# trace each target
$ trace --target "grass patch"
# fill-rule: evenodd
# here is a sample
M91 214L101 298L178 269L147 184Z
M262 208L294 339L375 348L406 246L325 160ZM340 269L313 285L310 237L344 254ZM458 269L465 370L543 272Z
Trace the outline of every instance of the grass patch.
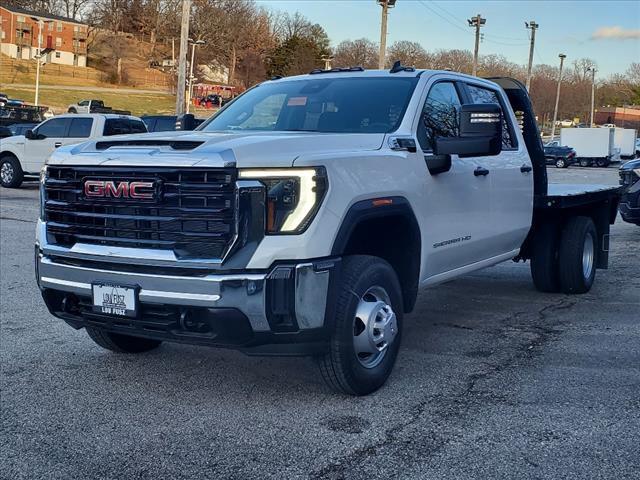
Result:
M102 92L75 90L67 90L47 88L40 88L40 104L48 106L57 114L66 113L68 106L83 99L101 99L109 106L115 109L131 111L133 115L156 114L173 114L175 109L175 96L168 94L142 94L120 93L115 88L113 92ZM0 89L11 98L22 99L31 104L34 100L34 89L18 88L5 85Z

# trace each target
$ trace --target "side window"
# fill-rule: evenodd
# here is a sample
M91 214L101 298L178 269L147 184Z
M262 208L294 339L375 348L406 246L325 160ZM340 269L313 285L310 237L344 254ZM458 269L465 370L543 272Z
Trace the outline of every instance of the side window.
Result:
M67 136L73 138L86 138L90 137L93 121L93 119L89 118L73 118L71 122L68 134Z
M423 151L432 151L437 137L454 137L459 135L459 114L461 102L457 92L455 86L452 82L439 82L432 86L429 92L423 108L417 132L418 140Z
M512 148L517 147L512 137L512 130L504 114L504 106L497 92L493 90L476 86L474 85L467 84L467 88L471 98L472 103L478 104L487 103L494 103L500 105L503 110L502 115L502 148Z
M60 138L65 136L65 134L69 118L60 118L58 119L52 119L43 123L38 127L37 132L38 135L43 135L46 137Z

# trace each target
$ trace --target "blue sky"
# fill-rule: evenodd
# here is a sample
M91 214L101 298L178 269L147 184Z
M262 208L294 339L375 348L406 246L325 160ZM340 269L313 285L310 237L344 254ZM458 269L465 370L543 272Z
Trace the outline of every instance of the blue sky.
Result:
M588 1L459 1L397 0L396 7L389 12L388 45L397 40L417 41L429 51L440 49L473 49L473 29L467 26L466 19L479 13L488 20L482 31L485 36L480 46L480 54L496 53L504 55L513 62L526 64L528 57L528 31L524 25L524 21L535 20L540 26L536 34L536 52L533 62L557 65L559 52L567 54L567 62L587 56L597 62L600 76L624 72L632 61L640 62L640 1ZM259 0L259 4L271 9L293 12L299 11L313 22L321 24L328 33L334 46L342 40L365 37L378 42L381 9L374 0ZM591 37L600 30L598 38Z

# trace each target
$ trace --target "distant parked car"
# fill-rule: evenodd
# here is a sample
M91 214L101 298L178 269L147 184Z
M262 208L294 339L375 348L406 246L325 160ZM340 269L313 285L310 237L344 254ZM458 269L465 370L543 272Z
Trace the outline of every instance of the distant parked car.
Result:
M616 128L616 125L611 123L607 123L600 126L602 128Z
M25 135L26 131L34 128L39 124L37 123L21 123L17 124L9 125L8 128L14 133L12 134L16 136L20 135Z
M576 152L573 148L566 146L561 146L557 140L544 145L544 152L547 165L554 165L558 168L566 168L570 165L576 162Z
M222 96L221 96L217 94L211 94L204 97L202 97L199 101L199 105L203 106L209 103L214 106L222 106L225 102L225 101Z
M8 127L0 126L0 138L6 138L10 137L14 135L12 131Z
M556 121L556 126L565 127L565 128L572 127L574 126L574 122L572 120L566 119L564 120L560 120Z
M1 107L5 106L8 100L8 96L5 94L0 92L0 107Z

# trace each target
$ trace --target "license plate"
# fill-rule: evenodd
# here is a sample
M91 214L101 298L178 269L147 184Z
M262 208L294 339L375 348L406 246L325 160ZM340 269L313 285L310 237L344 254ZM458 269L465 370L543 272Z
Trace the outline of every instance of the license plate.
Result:
M101 314L126 317L135 317L137 312L137 305L136 290L134 287L130 287L106 284L92 284L93 294L93 311Z

